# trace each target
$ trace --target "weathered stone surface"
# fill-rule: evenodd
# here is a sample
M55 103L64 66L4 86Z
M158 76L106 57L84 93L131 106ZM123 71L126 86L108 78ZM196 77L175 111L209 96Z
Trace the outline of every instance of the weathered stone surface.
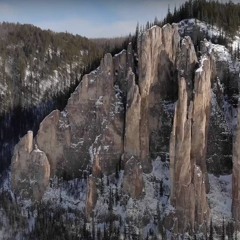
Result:
M179 81L179 98L176 106L173 129L171 138L170 149L170 163L172 184L171 189L171 200L176 209L177 223L177 232L195 231L201 227L206 227L209 215L209 208L206 196L208 185L208 178L206 166L206 155L208 128L212 94L211 85L211 81L213 77L212 64L211 56L205 55L201 60L200 68L196 69L194 81L192 85L182 76ZM184 58L188 61L192 58ZM186 74L191 79L190 74Z
M124 150L124 127L125 120L124 107L127 96L127 92L129 87L128 78L133 77L134 73L127 78L128 71L131 72L131 68L133 64L132 50L130 45L127 51L123 51L113 58L110 54L105 55L99 68L84 77L74 93L72 94L64 111L60 112L56 110L46 117L41 124L35 140L40 149L45 153L49 161L51 168L51 176L57 175L69 178L78 177L82 176L83 171L88 171L89 175L92 171L93 177L99 177L103 174L113 174L120 163ZM126 155L130 156L135 155L135 149L132 153L128 147L129 154ZM23 160L28 158L24 151ZM22 149L22 144L19 142L19 148Z
M67 137L63 136L62 135L61 140L59 136L60 132L58 131L58 127L61 113L57 110L55 110L43 120L41 124L39 129L38 134L36 137L36 141L39 147L47 154L49 162L51 166L51 176L53 176L57 167L57 166L63 159L63 149L66 144L67 140Z
M46 117L41 124L35 140L40 149L45 153L50 164L50 174L70 178L82 176L83 171L87 171L94 178L115 173L119 164L123 159L124 173L124 191L134 198L141 197L144 185L142 174L151 170L151 155L159 154L161 150L159 140L162 136L162 123L163 101L168 100L174 100L177 87L177 55L179 51L179 37L176 25L166 25L162 28L156 26L140 36L138 46L139 62L138 66L134 66L134 57L130 43L128 49L113 57L107 53L102 60L99 68L84 77L79 85L71 96L66 107L63 112L56 110ZM95 201L89 200L87 213L94 207ZM88 199L93 199L89 196L96 196L93 188L89 193ZM130 181L135 182L129 186ZM23 158L28 158L24 154Z
M84 77L82 81L70 98L64 112L60 113L56 112L46 118L43 122L36 137L38 145L48 155L51 165L51 174L57 173L61 175L63 171L68 175L80 176L79 170L90 170L95 161L98 161L98 170L105 174L113 173L120 159L123 152L123 124L124 120L122 96L118 85L115 84L115 79L113 59L111 55L107 54L102 61L100 68ZM119 60L123 65L125 71L126 65L126 52L124 52ZM47 143L51 138L51 141L48 145Z
M151 170L151 166L150 155L154 155L161 151L159 148L157 143L161 134L160 130L162 122L162 100L175 100L177 91L177 76L176 69L177 71L176 62L177 54L179 51L179 45L180 39L176 25L172 25L167 24L162 28L155 26L145 33L140 37L138 47L139 63L138 67L139 75L139 87L141 98L141 111L140 132L141 160L143 168L143 171L148 172Z
M198 61L194 47L191 38L187 36L182 40L181 49L179 52L177 62L179 73L178 71L179 78L184 77L184 78L187 82L187 87L186 85L188 97L188 101L193 98L193 91L192 91L194 87L194 72L198 63Z
M37 146L33 147L33 134L30 130L20 141L18 145L14 148L14 154L12 160L12 184L14 191L24 197L31 198L34 200L40 200L46 189L49 183L50 173L50 166L47 158L45 153L39 150Z
M210 113L211 107L212 91L211 87L212 79L214 79L214 66L212 56L203 56L201 60L201 64L200 68L196 72L194 82L194 106L193 113L192 136L192 148L191 153L195 163L200 167L204 177L207 190L207 193L209 190L209 186L207 170L206 165L206 158L207 144L208 146L207 140L209 128Z
M233 175L232 182L233 180L232 191L232 213L233 217L237 224L238 229L240 226L240 146L240 103L238 106L238 112L237 127L236 132L234 137L233 148L233 170L232 177Z
M141 98L138 85L135 82L135 76L134 74L130 69L128 79L128 83L129 87L127 95L126 115L125 126L125 134L124 147L125 159L127 159L133 156L137 157L139 160L140 156L140 130L141 108Z
M88 217L92 216L93 212L93 210L97 201L97 189L95 179L93 176L90 176L88 179L88 185L87 189L88 189L87 195L86 206L86 216Z
M191 231L194 227L194 214L195 203L194 190L194 185L192 182L192 174L194 166L191 160L191 126L193 105L192 101L188 107L187 91L186 86L186 82L184 78L181 78L179 82L179 99L176 108L176 113L175 111L173 130L170 143L170 166L172 183L171 190L171 198L172 204L176 207L176 211L177 217L183 216L179 219L177 231L185 231L188 227Z
M133 198L137 199L143 196L143 187L144 189L143 174L142 167L138 160L133 157L131 157L125 164L125 176L123 182L123 190L126 194L127 193Z

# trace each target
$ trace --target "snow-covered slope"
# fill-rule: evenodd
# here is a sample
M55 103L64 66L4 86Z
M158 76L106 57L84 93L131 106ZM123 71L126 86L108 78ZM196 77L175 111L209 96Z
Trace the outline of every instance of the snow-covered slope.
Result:
M200 38L206 38L210 40L214 43L217 44L219 39L219 37L225 37L228 42L228 46L232 51L236 51L239 49L240 45L240 33L236 31L236 35L232 37L228 36L223 29L219 29L217 26L211 25L205 22L201 21L197 19L184 19L178 23L179 31L180 35L191 35L195 34L195 37Z

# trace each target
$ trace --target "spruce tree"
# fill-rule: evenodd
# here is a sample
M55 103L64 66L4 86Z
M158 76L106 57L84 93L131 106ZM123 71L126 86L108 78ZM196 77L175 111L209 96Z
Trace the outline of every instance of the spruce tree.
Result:
M222 226L222 231L221 240L225 240L225 224L224 219L223 217Z
M210 227L209 230L210 228L209 233L209 240L213 240L214 239L213 236L213 226L212 219L211 219L210 223Z

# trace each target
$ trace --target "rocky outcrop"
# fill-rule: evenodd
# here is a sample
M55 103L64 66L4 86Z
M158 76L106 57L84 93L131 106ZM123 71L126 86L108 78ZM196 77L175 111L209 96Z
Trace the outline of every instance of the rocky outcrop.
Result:
M30 130L20 141L18 145L14 148L14 154L12 160L12 184L14 191L24 197L31 198L34 200L40 200L42 197L49 183L50 175L50 166L46 154L42 151L40 151L36 145L33 148L33 134Z
M209 215L209 207L207 202L206 193L208 190L208 181L206 165L206 155L208 128L212 94L211 85L211 81L213 77L213 68L211 56L204 55L201 60L200 68L196 70L194 79L191 79L191 74L184 74L186 71L184 67L180 70L181 76L179 80L179 98L176 107L173 128L170 145L170 158L172 185L171 188L171 200L176 209L176 219L175 226L177 232L184 232L188 231L192 232L202 228L206 230L207 223ZM186 62L191 61L184 66L191 66L196 60L191 42L189 38L183 41L182 48L191 51L190 58L183 55L181 61Z
M86 209L86 216L88 217L92 217L93 211L94 208L97 201L97 194L96 179L92 176L90 176L88 180L88 185L87 190L88 190L87 194Z
M140 131L141 109L141 96L139 92L139 88L135 81L135 74L131 71L129 71L128 81L129 89L128 87L127 99L126 110L125 131L124 147L125 155L125 159L129 159L133 156L137 157L139 160L140 156Z
M86 204L86 215L90 217L99 198L99 180L106 176L111 180L117 175L116 171L123 170L121 177L121 192L134 199L141 199L144 195L144 174L151 172L153 158L161 154L164 146L170 146L168 141L163 144L162 138L166 135L170 136L171 122L165 132L166 120L165 108L167 102L172 104L178 99L175 115L170 147L171 173L172 184L171 191L171 200L176 210L176 217L175 226L177 232L192 231L197 230L208 220L209 210L206 198L208 183L206 168L206 145L211 99L212 62L211 56L206 55L202 59L200 68L195 72L196 66L198 62L194 48L190 38L186 36L180 47L180 39L176 25L167 24L162 28L156 26L143 33L138 40L138 58L134 59L132 46L113 57L109 54L104 55L99 68L83 77L82 81L71 96L63 112L55 110L43 120L34 141L43 152L50 165L50 172L51 176L57 175L66 178L81 178L83 173L88 173L88 178ZM21 141L16 148L20 152L25 152L18 157L23 162L30 158L30 152L25 149ZM12 164L14 169L13 180L18 176L15 157ZM15 183L18 189L22 189L22 184ZM134 67L134 61L138 60L138 65ZM159 178L159 185L163 188L162 182ZM168 147L164 147L164 151L168 153Z
M162 28L154 27L140 36L138 45L139 61L137 70L139 74L135 76L133 72L134 66L134 58L131 45L119 54L113 57L107 53L101 62L99 68L84 77L75 91L71 96L66 107L63 112L55 111L45 118L41 124L35 140L39 148L47 155L51 168L51 176L56 175L68 177L81 177L81 171L86 170L97 178L103 174L109 175L114 173L121 160L128 165L134 168L142 167L143 171L147 172L151 170L150 154L160 150L156 141L160 135L162 104L162 100L175 98L174 92L176 88L176 58L179 48L179 36L176 26L167 25ZM142 170L137 178L142 179ZM133 198L141 195L132 193ZM132 157L135 159L133 163L129 161ZM142 191L139 186L138 193ZM131 195L131 191L125 190Z
M240 226L240 147L239 149L240 143L240 103L238 107L237 127L236 132L234 137L233 148L233 165L232 182L233 180L232 189L232 213L233 217L237 224L238 230Z
M94 64L99 61L99 57L103 54L104 48L85 37L71 35L42 30L32 25L26 25L5 23L0 25L0 31L2 35L1 41L2 47L0 55L0 127L1 131L0 146L0 157L1 161L0 168L0 174L7 170L10 164L14 146L19 142L19 136L24 136L29 129L36 133L43 118L55 109L62 109L65 107L70 94L79 82L84 72L88 69L92 69Z
M144 171L149 172L151 168L151 155L157 155L161 150L158 144L161 137L162 113L162 101L167 100L173 100L176 98L177 88L176 60L179 49L180 38L178 32L177 26L173 24L172 26L168 24L161 28L156 26L143 34L139 40L138 48L139 62L138 66L139 76L138 83L139 81L139 89L141 96L141 110L140 133L140 149L141 147L140 157Z
M144 184L142 174L143 172L142 167L138 160L133 157L132 157L126 162L125 167L125 176L123 182L123 190L135 199L139 199L142 195L143 197L144 189Z
M98 171L104 174L110 174L115 172L116 166L119 162L123 153L124 119L123 104L120 87L115 84L115 75L113 59L111 55L107 54L102 61L100 66L96 71L84 76L80 84L70 98L64 112L55 111L46 118L41 125L35 140L39 146L47 155L51 164L51 174L63 175L69 175L79 177L80 173L79 170L91 170L92 166L98 164ZM126 65L126 59L125 66L121 66L125 71ZM126 58L126 52L122 53Z

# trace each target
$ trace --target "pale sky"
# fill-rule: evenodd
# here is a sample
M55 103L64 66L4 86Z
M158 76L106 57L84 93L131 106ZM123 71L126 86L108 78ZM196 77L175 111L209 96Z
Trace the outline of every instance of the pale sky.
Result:
M153 21L156 15L157 19L162 19L166 15L168 7L172 8L177 7L186 0L41 0L0 0L0 21L25 23L29 23L44 29L50 29L57 32L68 32L92 38L95 37L106 37L123 36L135 31L137 22L145 25L147 21Z

